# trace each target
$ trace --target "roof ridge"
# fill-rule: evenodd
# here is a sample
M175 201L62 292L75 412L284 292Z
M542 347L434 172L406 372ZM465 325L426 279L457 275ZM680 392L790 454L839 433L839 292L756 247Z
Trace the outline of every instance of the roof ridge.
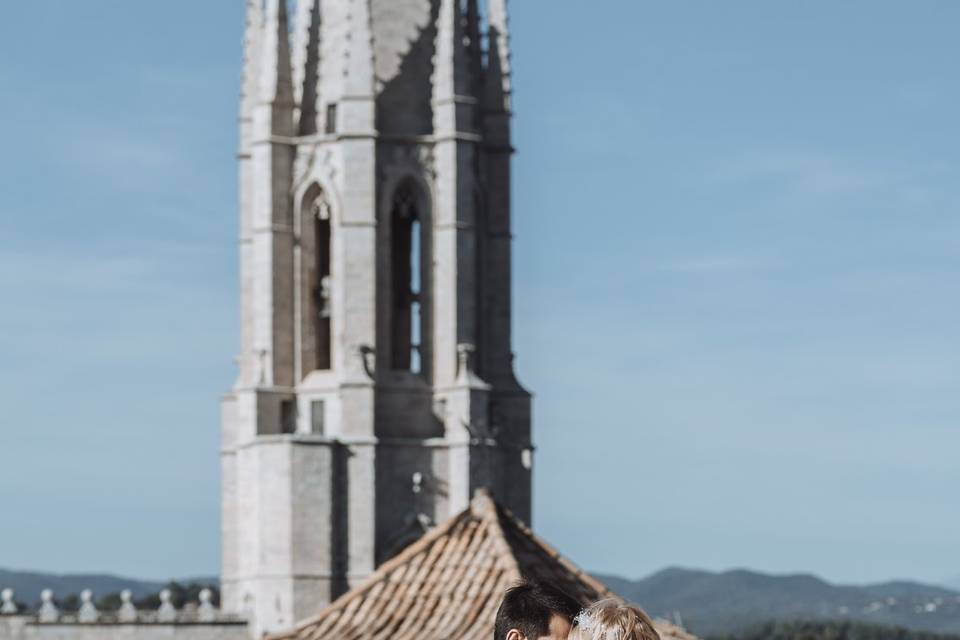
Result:
M475 514L488 522L494 544L501 550L501 557L505 559L507 565L505 569L513 582L519 582L523 580L523 574L518 560L505 534L499 512L503 507L497 504L487 489L479 489L471 504L471 509Z
M333 612L344 607L349 603L372 589L380 580L395 569L430 547L434 542L446 535L466 518L474 516L470 508L448 519L445 523L436 527L394 557L385 562L359 584L334 600L318 614L309 618L296 622L293 629L280 633L267 635L264 640L283 640L296 637L301 629L322 623L327 616Z
M508 508L502 505L496 505L496 509L527 538L555 561L559 563L576 577L584 582L594 590L602 597L612 597L622 600L624 599L604 583L596 579L563 555L555 548L533 532L531 528ZM510 549L510 556L516 563L516 558ZM504 541L509 547L509 543L504 539Z

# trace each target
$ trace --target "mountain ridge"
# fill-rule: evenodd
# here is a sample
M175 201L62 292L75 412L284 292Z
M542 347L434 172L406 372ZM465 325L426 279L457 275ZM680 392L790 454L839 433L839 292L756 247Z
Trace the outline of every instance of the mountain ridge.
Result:
M680 622L697 635L710 636L734 633L771 621L844 619L942 633L960 633L960 590L908 580L894 580L870 585L836 585L808 572L775 575L744 569L716 572L678 567L669 567L645 578L633 580L614 575L594 574L622 596L637 603L654 615ZM19 602L35 607L43 589L51 588L59 598L90 588L97 597L129 589L137 599L154 594L168 582L136 579L109 574L61 574L0 569L0 588L13 588ZM217 578L176 579L180 583L218 584Z
M960 632L960 592L943 587L905 580L897 580L868 585L835 585L814 575L804 573L773 575L742 569L718 572L671 567L639 580L631 580L609 575L596 575L623 597L638 603L654 615L681 620L688 629L700 635L735 633L754 625L772 620L813 620L846 619L885 625L894 625L916 630L950 633Z

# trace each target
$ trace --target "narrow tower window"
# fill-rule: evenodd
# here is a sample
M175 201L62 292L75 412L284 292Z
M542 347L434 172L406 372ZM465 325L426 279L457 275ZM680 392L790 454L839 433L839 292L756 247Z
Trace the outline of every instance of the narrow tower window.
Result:
M315 344L315 365L317 370L330 370L332 365L331 350L332 286L331 273L331 223L330 208L322 192L314 201L310 213L313 222L315 255L314 281L311 316L313 320L313 329Z
M419 220L415 218L411 224L410 276L411 305L410 312L410 370L415 373L421 373L422 369L421 349L422 339L421 316L422 311L421 296L422 287L421 282L421 225Z
M325 134L335 134L337 131L337 103L332 103L327 105L326 111Z
M406 182L396 191L391 218L393 293L392 325L392 363L394 369L420 373L423 367L421 344L423 339L422 324L422 252L422 225L417 205L416 192L412 184Z
M280 402L280 433L285 434L292 434L296 433L297 425L297 414L295 400L287 399Z

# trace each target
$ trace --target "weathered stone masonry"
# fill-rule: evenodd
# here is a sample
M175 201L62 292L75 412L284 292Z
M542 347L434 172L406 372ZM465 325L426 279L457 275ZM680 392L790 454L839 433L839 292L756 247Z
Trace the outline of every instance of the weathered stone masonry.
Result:
M289 12L285 1L248 2L240 146L242 331L239 378L223 403L223 609L252 620L255 634L287 628L356 584L430 526L466 509L476 488L489 487L497 499L529 522L531 473L530 396L514 378L511 336L511 222L510 199L511 125L509 36L505 0L489 0L484 17L477 0L299 0Z

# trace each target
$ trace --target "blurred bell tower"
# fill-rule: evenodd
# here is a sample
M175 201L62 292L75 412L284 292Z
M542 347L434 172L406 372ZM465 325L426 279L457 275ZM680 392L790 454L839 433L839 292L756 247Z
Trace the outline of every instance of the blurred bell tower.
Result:
M482 12L477 0L296 0L248 0L240 129L240 234L241 346L238 380L222 402L223 607L251 619L254 634L283 629L315 613L436 523L466 508L475 489L487 486L497 499L529 523L531 515L531 398L514 376L511 328L511 82L506 0L488 0Z

